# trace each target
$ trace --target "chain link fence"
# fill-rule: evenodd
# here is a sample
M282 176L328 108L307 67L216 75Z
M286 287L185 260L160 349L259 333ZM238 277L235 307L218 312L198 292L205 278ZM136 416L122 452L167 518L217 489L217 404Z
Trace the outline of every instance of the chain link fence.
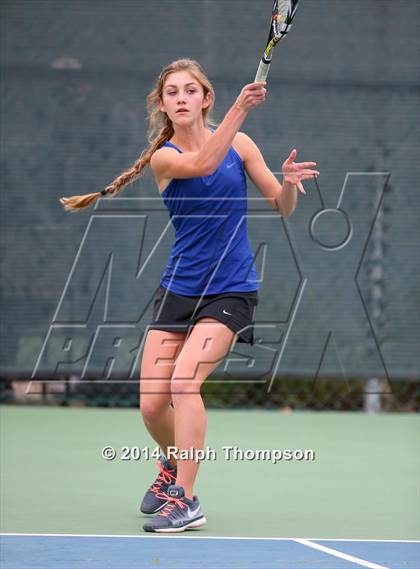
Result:
M244 84L253 79L267 31L259 3L248 2L240 24L244 40L226 45L225 38L237 24L238 0L185 1L182 12L174 0L161 0L158 10L149 0L109 0L99 10L95 0L59 0L42 0L6 0L1 7L1 186L0 399L5 403L138 406L138 381L126 382L122 369L140 343L151 313L149 304L172 245L167 216L150 173L124 190L123 199L101 200L96 209L72 216L64 212L58 197L100 190L137 159L146 142L146 96L163 66L178 57L192 56L203 64L216 89L215 120L219 122ZM214 374L202 387L208 407L251 407L286 410L418 411L419 385L419 208L417 187L420 176L420 144L415 125L420 121L419 2L404 0L404 10L393 0L303 1L292 37L282 47L282 56L270 72L267 103L248 117L243 129L256 141L274 173L294 146L303 160L317 160L321 174L318 185L310 183L289 220L278 218L249 182L249 237L262 283L258 315L264 339L252 377L236 374L240 382ZM289 333L288 347L282 355L283 366L272 386L263 373ZM339 355L328 368L317 371L331 334ZM112 355L120 366L110 381L102 381L100 372ZM88 375L82 379L83 358L100 328ZM161 32L161 12L171 24L157 49L150 49ZM153 252L153 261L144 272L139 264ZM31 374L39 360L42 364L28 390ZM385 34L390 27L404 30L404 34ZM349 35L348 22L359 22Z
M353 411L373 411L371 397L375 399L375 412L418 412L420 408L420 385L419 381L395 380L391 384L385 380L378 380L375 386L375 391L368 391L368 381L357 379L344 380L337 378L318 378L317 381L285 377L277 378L268 392L268 381L262 380L255 381L251 380L234 381L226 379L222 380L217 378L207 379L202 388L202 394L207 408L220 409L266 409L287 412L304 410ZM137 381L118 380L108 381L89 379L80 380L77 376L72 376L42 381L29 382L21 379L0 379L0 403L91 406L106 407L139 407L139 385Z

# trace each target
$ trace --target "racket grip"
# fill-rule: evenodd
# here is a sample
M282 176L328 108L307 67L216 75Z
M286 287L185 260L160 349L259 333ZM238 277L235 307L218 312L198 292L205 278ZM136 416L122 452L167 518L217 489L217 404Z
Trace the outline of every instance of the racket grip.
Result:
M261 60L258 68L254 82L261 81L265 81L270 67L271 62L267 63L266 63L262 60Z

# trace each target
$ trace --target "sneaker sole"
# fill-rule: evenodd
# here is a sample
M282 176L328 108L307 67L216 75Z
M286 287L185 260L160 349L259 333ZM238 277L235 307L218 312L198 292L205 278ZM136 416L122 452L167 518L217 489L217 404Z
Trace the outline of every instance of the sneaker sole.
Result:
M175 528L161 528L152 530L148 530L153 532L162 533L170 533L181 532L186 530L200 527L207 523L207 521L205 517L204 516L200 518L191 522L184 526Z

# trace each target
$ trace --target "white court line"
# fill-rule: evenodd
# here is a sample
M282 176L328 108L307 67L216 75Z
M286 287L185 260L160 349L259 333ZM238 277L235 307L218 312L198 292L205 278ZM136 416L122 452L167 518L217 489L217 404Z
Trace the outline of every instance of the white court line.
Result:
M334 556L360 565L367 568L372 569L389 569L384 566L369 562L341 552L337 550L315 543L305 539L295 539L294 541L301 544L318 550Z
M420 540L412 540L390 539L369 539L363 538L359 539L355 538L298 538L301 539L307 539L313 541L333 541L356 542L368 542L391 543L420 543Z
M317 537L307 538L285 537L258 537L236 536L209 536L199 535L198 531L194 536L192 535L175 535L171 536L159 534L147 535L137 535L131 534L127 535L121 534L67 534L63 533L59 534L47 533L0 533L0 536L25 536L48 537L59 537L114 538L132 538L136 539L141 538L155 539L157 537L171 539L175 537L185 539L204 539L247 540L284 541L296 541L300 540L309 541L328 541L351 542L367 542L390 543L420 543L420 540L364 539L342 538L321 538Z

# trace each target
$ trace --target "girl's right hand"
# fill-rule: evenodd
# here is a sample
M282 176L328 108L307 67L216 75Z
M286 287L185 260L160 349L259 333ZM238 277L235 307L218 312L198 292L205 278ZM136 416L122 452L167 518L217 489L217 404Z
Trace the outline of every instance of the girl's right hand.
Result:
M265 101L266 90L265 86L267 81L259 81L244 86L235 103L235 107L243 111L248 112Z

